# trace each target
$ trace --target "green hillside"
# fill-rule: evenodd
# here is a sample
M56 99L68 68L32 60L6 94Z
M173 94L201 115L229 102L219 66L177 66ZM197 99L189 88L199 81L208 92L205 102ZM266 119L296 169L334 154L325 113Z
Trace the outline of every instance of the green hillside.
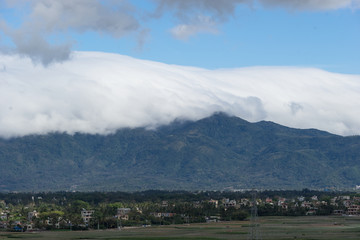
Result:
M225 115L220 113L195 122L177 122L156 130L136 129L122 129L114 134L105 136L99 135L79 134L71 135L59 133L0 140L0 191L14 191L107 190L133 191L151 189L166 189L205 190L231 188L250 188L254 187L272 189L329 188L350 188L360 183L360 137L343 137L316 130L302 130L289 128L269 122L250 123L239 118Z

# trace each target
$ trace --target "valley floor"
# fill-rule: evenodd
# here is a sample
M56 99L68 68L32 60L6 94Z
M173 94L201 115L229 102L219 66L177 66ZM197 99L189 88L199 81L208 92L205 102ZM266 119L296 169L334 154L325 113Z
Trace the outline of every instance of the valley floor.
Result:
M67 231L56 231L16 233L4 232L0 232L0 239L11 239L15 238L20 239L57 239L61 240L70 239L106 239L110 240L123 239L131 239L135 240L146 239L202 239L206 240L219 239L247 239L249 230L249 221L233 221L231 222L205 223L160 226L129 228L124 228L120 230L113 230ZM342 216L316 216L286 217L283 216L279 217L259 217L260 225L259 231L262 239L275 240L305 239L318 240L333 240L360 239L360 217Z

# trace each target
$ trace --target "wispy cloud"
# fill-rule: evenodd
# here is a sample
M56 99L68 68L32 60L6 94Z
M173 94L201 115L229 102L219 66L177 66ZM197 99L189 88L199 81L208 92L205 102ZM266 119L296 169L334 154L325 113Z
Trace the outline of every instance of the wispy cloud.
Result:
M212 70L171 65L141 60L114 54L84 52L75 54L72 59L62 64L54 64L46 68L39 65L33 65L30 60L14 56L0 55L0 93L0 136L4 137L21 136L29 134L43 134L55 131L72 133L79 132L107 134L123 127L142 127L155 128L160 125L167 124L176 119L188 119L195 120L208 116L217 111L221 111L244 118L250 121L270 120L288 126L300 128L316 128L344 135L360 134L360 109L358 105L360 101L360 76L331 73L317 69L288 67L258 67L234 69Z
M359 7L360 0L290 0L292 1L284 0L256 0L261 4L266 7L283 7L288 8L294 10L308 10L319 11L335 10L345 8L351 8L355 9Z
M192 20L192 21L186 24L180 24L171 29L171 32L174 37L178 39L185 40L186 40L192 36L197 34L200 33L209 33L214 34L218 33L217 27L217 23L215 22L210 18L206 16L197 16L196 20Z

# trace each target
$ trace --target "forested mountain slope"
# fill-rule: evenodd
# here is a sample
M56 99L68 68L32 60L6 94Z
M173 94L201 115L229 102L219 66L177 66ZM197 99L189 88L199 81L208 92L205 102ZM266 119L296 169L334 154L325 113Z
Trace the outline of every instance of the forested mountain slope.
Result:
M316 130L302 130L289 128L270 122L251 123L236 117L231 117L221 113L195 122L175 122L168 126L163 126L156 130L136 129L122 129L111 135L100 135L80 134L70 135L62 133L28 136L17 138L0 140L0 191L43 191L74 190L109 190L132 191L151 189L168 189L205 190L231 188L263 188L272 189L327 188L331 187L342 188L350 188L360 183L360 137L343 137Z

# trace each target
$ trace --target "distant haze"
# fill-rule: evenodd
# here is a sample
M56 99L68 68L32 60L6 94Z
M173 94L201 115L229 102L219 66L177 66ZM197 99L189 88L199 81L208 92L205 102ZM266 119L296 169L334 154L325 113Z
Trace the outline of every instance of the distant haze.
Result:
M356 135L360 133L360 76L331 73L319 69L292 67L258 67L212 70L172 65L136 59L122 55L94 52L74 52L71 59L61 64L55 63L45 68L41 65L34 65L30 59L0 54L0 136L5 138L33 134L44 134L57 131L73 134L74 132L108 134L125 127L140 127L155 128L161 125L170 123L176 119L197 120L208 116L216 112L223 112L240 117L252 122L266 120L297 128L315 128L342 135Z

